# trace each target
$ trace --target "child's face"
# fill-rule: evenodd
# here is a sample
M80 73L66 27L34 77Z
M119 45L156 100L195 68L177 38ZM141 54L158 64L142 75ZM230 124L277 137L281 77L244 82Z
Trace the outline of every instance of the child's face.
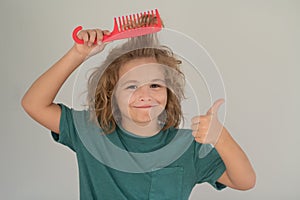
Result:
M133 122L137 125L145 126L151 122L157 122L159 116L164 110L166 106L167 100L167 90L165 80L164 72L164 68L156 62L154 58L138 58L140 59L135 59L128 62L120 68L119 75L119 80L115 91L116 99L117 104L120 111L123 125L127 122Z

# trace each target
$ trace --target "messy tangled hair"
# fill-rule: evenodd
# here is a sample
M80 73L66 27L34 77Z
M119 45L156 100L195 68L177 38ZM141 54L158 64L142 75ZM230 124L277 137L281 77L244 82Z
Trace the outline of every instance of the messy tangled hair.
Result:
M179 67L182 61L176 59L172 51L168 48L159 44L157 37L154 33L150 35L142 36L129 39L126 43L111 50L105 61L104 61L100 67L97 67L90 77L88 83L88 104L91 115L91 119L95 121L99 124L104 133L110 133L114 131L117 125L116 120L113 115L113 95L114 87L116 86L119 79L119 69L130 60L141 58L154 58L157 63L171 68L173 70L165 70L165 75L167 90L167 102L165 112L163 130L173 127L178 127L183 117L181 107L181 102L184 97L184 76ZM173 75L174 71L176 72L176 76Z

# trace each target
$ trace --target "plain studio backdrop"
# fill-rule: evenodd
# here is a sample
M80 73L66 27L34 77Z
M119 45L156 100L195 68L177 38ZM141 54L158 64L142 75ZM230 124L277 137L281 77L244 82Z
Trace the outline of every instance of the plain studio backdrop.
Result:
M139 1L115 1L43 0L29 0L25 1L9 0L0 0L1 78L1 110L0 119L1 127L0 152L1 159L0 172L0 198L29 200L38 199L59 199L64 200L79 199L79 189L77 165L74 153L67 148L52 141L49 131L39 125L26 115L20 105L21 98L35 79L61 57L73 44L71 36L72 31L78 24L90 28L97 27L111 29L113 17L158 8L167 27L181 32L191 37L206 49L217 65L223 79L226 91L226 118L225 125L246 152L254 166L257 174L257 183L254 189L243 192L228 189L218 192L207 184L195 186L190 199L222 199L241 200L264 199L283 200L300 199L298 186L300 175L300 136L299 121L300 105L299 82L300 68L300 2L285 0L220 1L215 0L205 1L188 0L184 1L165 0ZM75 74L73 74L63 87L56 100L71 105Z

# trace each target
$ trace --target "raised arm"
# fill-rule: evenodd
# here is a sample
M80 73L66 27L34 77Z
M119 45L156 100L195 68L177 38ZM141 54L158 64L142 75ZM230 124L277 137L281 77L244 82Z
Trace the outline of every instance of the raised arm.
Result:
M215 146L215 147L222 159L225 164L226 168L225 172L218 180L218 182L222 183L232 188L240 190L247 190L253 188L255 185L256 180L256 176L254 171L250 163L250 162L245 153L235 140L234 140L226 129L227 128L223 128L219 139Z
M192 119L192 125L193 135L196 141L200 143L205 143L214 144L215 148L218 152L224 163L226 167L226 170L223 174L217 181L232 188L240 190L247 190L253 188L255 184L256 180L256 176L251 164L248 158L245 153L235 140L231 136L225 127L219 122L217 114L219 108L225 100L221 99L216 101L212 107L208 110L207 115L197 116Z
M22 105L25 111L36 121L50 130L59 133L59 123L60 119L61 111L60 107L53 102L58 92L63 84L75 69L81 65L86 59L102 51L105 45L100 42L102 40L103 34L109 34L109 31L102 31L98 29L93 30L83 30L78 34L78 38L82 39L86 42L82 45L76 44L58 61L37 79L31 86L25 94L22 99ZM93 43L97 37L98 44L93 44Z

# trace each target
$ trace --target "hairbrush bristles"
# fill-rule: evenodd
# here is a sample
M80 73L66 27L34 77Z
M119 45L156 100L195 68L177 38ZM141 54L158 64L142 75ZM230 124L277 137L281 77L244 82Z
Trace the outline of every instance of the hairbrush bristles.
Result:
M108 42L116 40L134 37L140 36L148 34L155 33L161 30L163 26L161 20L160 15L157 9L156 9L154 10L153 10L142 13L133 14L125 16L117 17L114 18L114 28L110 35L103 35L103 37L102 42ZM79 26L74 29L73 34L73 38L75 42L79 44L83 44L85 42L79 38L78 39L77 34L82 28L83 27ZM95 42L96 44L96 39Z

